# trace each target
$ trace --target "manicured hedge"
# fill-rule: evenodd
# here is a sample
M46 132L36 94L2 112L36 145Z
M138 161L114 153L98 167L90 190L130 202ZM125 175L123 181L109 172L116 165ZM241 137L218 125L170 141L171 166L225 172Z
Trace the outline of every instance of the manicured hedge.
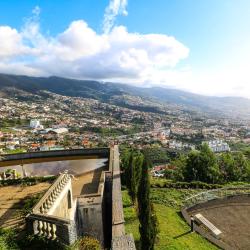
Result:
M222 188L223 186L224 185L216 184L210 184L198 181L194 181L192 182L158 182L160 183L154 182L156 183L151 184L151 187L156 188L167 188L184 189L213 189Z
M29 177L21 179L15 179L1 180L0 182L0 186L18 185L28 185L26 186L34 185L41 182L52 182L58 177L56 176L48 176L46 177Z

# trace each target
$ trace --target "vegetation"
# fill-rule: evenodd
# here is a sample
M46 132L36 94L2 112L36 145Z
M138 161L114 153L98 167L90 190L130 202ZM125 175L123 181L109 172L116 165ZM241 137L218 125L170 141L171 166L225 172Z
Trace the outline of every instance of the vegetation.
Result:
M9 229L4 229L0 228L0 249L3 250L18 250L18 247L14 239L16 238L16 234L13 230Z
M161 188L163 189L153 188L151 191L151 200L153 201L155 210L159 223L159 232L157 237L157 241L155 245L155 250L165 250L180 249L191 250L195 249L204 250L212 250L217 248L206 240L196 233L190 233L190 228L180 215L180 207L182 206L182 202L187 196L198 193L201 190L183 189L169 189ZM126 233L132 233L134 237L137 249L140 249L140 235L138 226L139 222L137 215L136 208L133 204L129 195L125 189L123 192L124 215L125 219L125 227Z
M27 151L23 148L17 148L15 149L6 149L5 152L7 154L12 154L23 153Z
M137 213L139 220L139 228L141 241L141 249L146 249L150 250L154 249L156 238L158 231L158 223L156 215L154 211L154 207L150 200L150 182L149 175L148 171L151 165L148 159L141 152L130 149L125 149L122 155L122 167L123 173L122 182L126 185L133 204L136 205Z
M27 186L36 185L37 183L46 182L52 182L58 177L56 176L46 176L44 177L28 177L21 179L22 178L16 179L0 180L0 187L3 186L16 185L20 185Z
M52 241L42 236L25 234L21 232L14 229L0 229L0 250L34 250L38 249L49 250L101 250L99 241L92 237L86 236L79 239L76 243L71 246L67 246L63 244L58 241Z
M24 202L21 210L21 214L24 216L25 216L29 213L30 213L35 204L37 203L44 193L45 192L40 192L42 193L35 194L32 196L24 200Z
M167 151L163 148L158 145L154 145L149 148L145 148L144 150L144 154L147 155L148 159L154 164L159 163L164 163L169 162L170 158L170 157Z
M101 249L100 244L98 240L92 237L88 236L85 236L83 237L76 242L71 248L73 250L99 250Z
M0 128L8 128L8 127L12 128L16 126L25 126L29 124L29 120L27 119L21 119L13 118L11 119L1 119L0 122Z
M142 166L142 171L139 185L138 190L138 216L140 224L139 229L140 233L141 249L144 249L153 250L156 239L156 238L158 231L158 224L155 212L153 206L153 205L150 200L150 182L148 172L149 167L149 163L147 159L145 158L144 158Z
M205 190L212 189L216 189L221 188L224 186L221 184L212 184L198 181L186 182L174 182L170 180L162 179L158 179L158 178L156 179L152 179L151 183L151 187L154 188L166 188L185 189L207 189Z
M250 162L245 155L240 152L229 153L229 152L216 155L210 150L207 144L201 146L200 150L194 150L186 155L182 155L171 163L171 164L177 168L173 171L170 170L166 172L167 177L172 179L175 181L187 181L185 182L199 181L207 183L216 183L223 184L228 182L237 181L250 182Z

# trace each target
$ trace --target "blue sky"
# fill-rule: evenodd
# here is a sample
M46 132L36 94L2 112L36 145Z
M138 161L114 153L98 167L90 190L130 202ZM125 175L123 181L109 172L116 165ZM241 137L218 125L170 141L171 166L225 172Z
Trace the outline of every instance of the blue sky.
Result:
M31 0L2 0L0 4L0 27L6 27L10 29L0 29L0 37L2 41L13 36L12 40L20 45L6 48L0 44L0 50L12 51L16 53L2 53L2 59L0 65L0 71L36 75L49 75L54 74L76 78L88 78L100 80L111 80L145 86L158 85L174 87L199 93L211 95L236 95L250 97L250 75L248 71L250 55L250 0L244 0L124 0L43 0L39 1ZM51 69L51 65L58 63L66 68ZM105 28L104 24L105 16L109 26ZM37 7L39 13L31 12ZM86 65L91 65L90 69L86 70ZM147 36L152 33L159 36ZM52 50L59 52L52 55ZM97 69L92 69L95 64ZM119 35L122 39L116 39ZM172 36L174 40L168 39Z

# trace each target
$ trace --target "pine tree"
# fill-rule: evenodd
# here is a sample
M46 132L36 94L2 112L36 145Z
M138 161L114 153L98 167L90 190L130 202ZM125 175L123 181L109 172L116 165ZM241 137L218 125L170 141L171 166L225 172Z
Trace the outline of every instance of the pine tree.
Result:
M153 250L157 232L157 221L155 213L154 213L152 205L150 201L150 184L148 171L149 167L149 163L147 159L144 158L143 162L142 167L141 177L138 189L138 215L140 223L139 229L141 237L141 249L146 250Z
M130 151L128 155L128 159L125 170L125 177L126 185L130 193L131 187L131 178L132 172L131 168L132 170L133 158L133 153L134 155L133 151Z
M132 166L131 171L132 169L131 176L131 186L130 195L132 199L133 204L137 203L136 202L138 190L138 188L141 176L141 168L143 160L143 155L140 153L139 153L133 157Z

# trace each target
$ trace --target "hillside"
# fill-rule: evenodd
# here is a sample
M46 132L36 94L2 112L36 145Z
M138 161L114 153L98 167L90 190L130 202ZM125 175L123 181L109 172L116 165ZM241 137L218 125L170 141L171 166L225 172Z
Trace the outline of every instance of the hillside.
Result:
M143 106L148 108L153 111L157 110L159 105L177 107L186 110L194 110L215 115L223 115L244 119L250 119L250 100L245 98L237 97L212 97L199 95L175 89L168 89L159 87L145 88L135 87L130 85L114 83L104 83L96 81L86 80L80 80L68 79L54 76L50 77L33 77L12 75L0 74L0 91L1 95L10 96L14 94L23 95L24 93L27 95L42 95L41 91L49 91L57 94L76 97L93 98L105 102L113 103L117 105L126 106L134 108ZM139 96L140 101L137 100Z

